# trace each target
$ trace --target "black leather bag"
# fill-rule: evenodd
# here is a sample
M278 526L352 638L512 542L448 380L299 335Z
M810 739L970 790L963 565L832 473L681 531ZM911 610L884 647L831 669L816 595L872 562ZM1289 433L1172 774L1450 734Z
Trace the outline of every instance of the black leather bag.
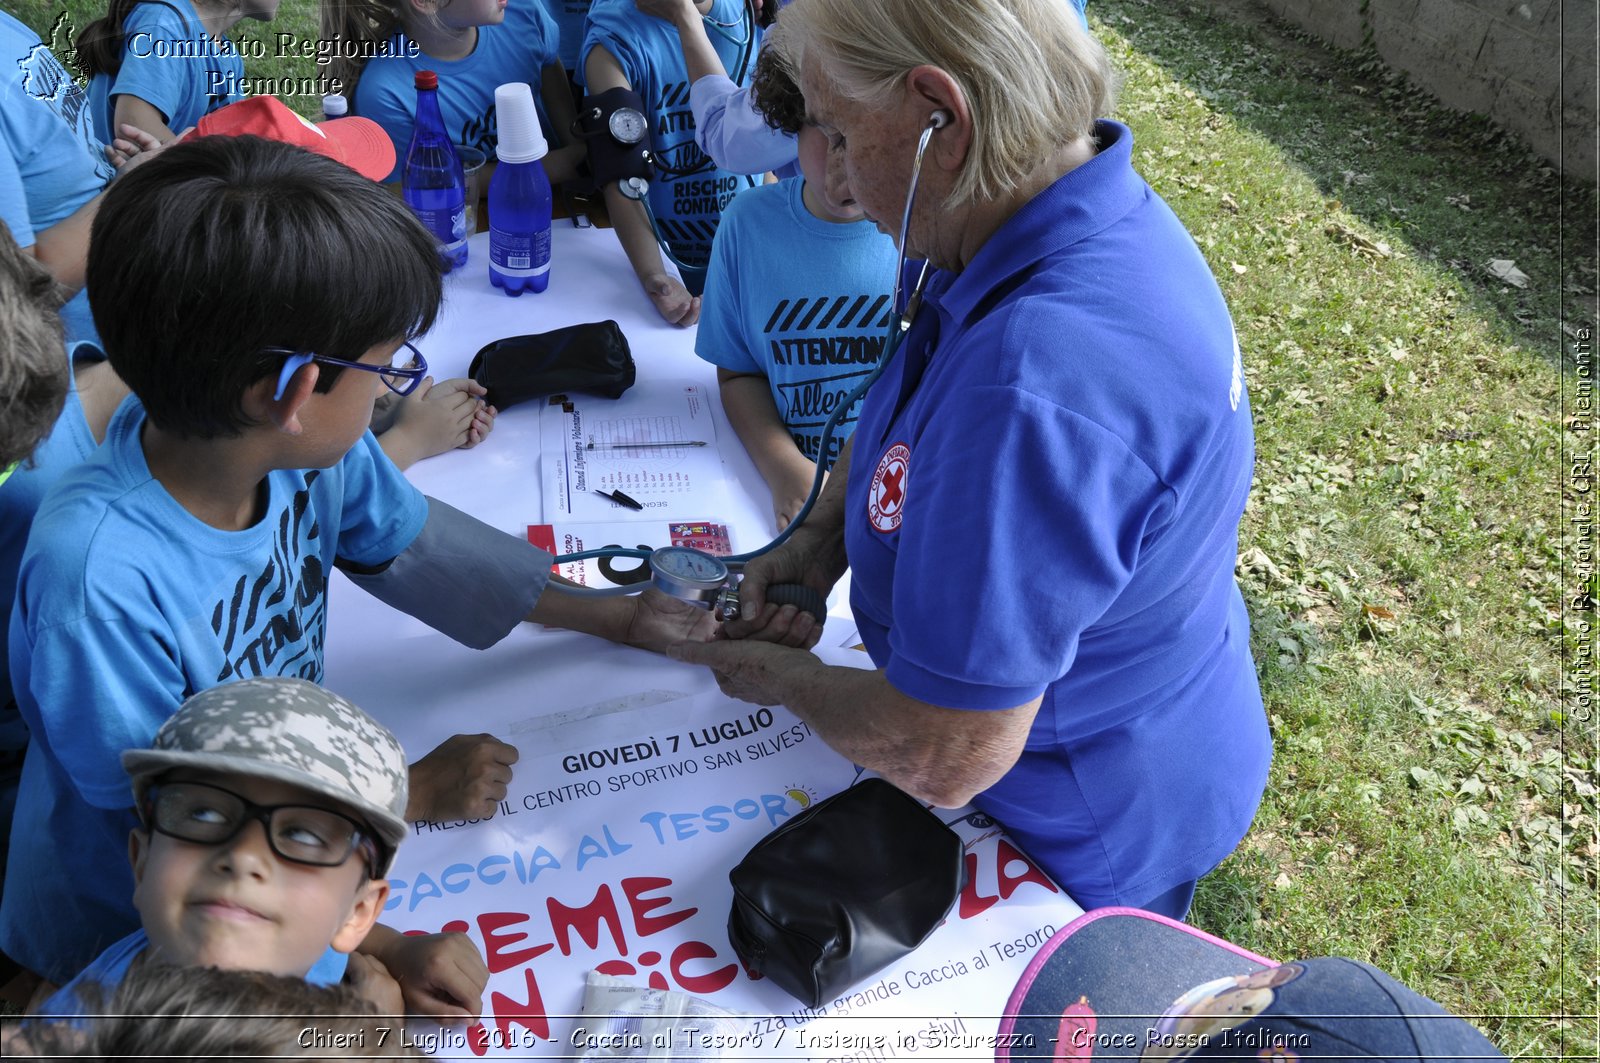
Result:
M615 320L572 325L543 333L510 337L491 342L478 351L470 365L468 375L487 389L486 401L501 411L526 400L574 390L616 399L635 383L635 366L626 337Z
M729 940L747 969L765 976L810 1007L817 1008L916 948L940 925L958 899L964 880L963 844L957 835L919 802L883 779L869 778L811 807L767 834L729 874L735 894L729 921Z

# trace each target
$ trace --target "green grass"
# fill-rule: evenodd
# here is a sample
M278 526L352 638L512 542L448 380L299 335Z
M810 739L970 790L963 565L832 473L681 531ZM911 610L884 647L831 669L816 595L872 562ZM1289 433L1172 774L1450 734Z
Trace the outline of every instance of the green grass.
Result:
M1571 382L1562 326L1594 325L1595 261L1580 220L1595 218L1595 187L1561 177L1482 121L1446 113L1383 72L1369 55L1334 54L1261 17L1239 19L1245 0L1093 0L1092 23L1127 77L1118 113L1136 132L1136 165L1190 227L1222 283L1238 324L1259 438L1256 487L1242 530L1239 574L1252 612L1254 643L1278 750L1267 796L1250 837L1199 889L1192 921L1256 951L1281 958L1339 954L1368 960L1478 1022L1507 1053L1528 1059L1597 1054L1596 737L1593 725L1563 715L1563 657L1579 650L1569 625L1591 613L1563 612L1563 554L1561 385ZM289 0L266 33L315 34L313 7ZM1485 272L1489 258L1514 259L1531 284L1513 289ZM250 62L253 76L313 76L312 63ZM20 17L44 30L57 9L39 0L23 0ZM1593 447L1593 436L1569 435L1564 445ZM70 4L81 26L95 8Z
M1560 393L1564 319L1593 325L1594 258L1562 253L1561 203L1577 218L1594 218L1594 188L1560 180L1549 167L1479 121L1445 113L1359 55L1334 55L1271 23L1238 24L1197 3L1095 0L1096 27L1127 76L1119 113L1136 131L1136 164L1190 227L1223 284L1240 332L1258 431L1257 486L1242 530L1240 576L1251 607L1255 647L1279 749L1266 801L1248 840L1200 889L1192 919L1207 929L1278 958L1334 953L1367 959L1462 1013L1472 1013L1506 1052L1535 1058L1596 1051L1595 732L1561 716ZM1481 267L1490 258L1511 258L1534 280L1525 291L1500 284Z
M229 35L241 43L241 53L247 56L246 75L251 78L276 79L281 83L292 83L297 90L306 79L315 80L324 70L313 61L297 55L301 42L316 41L319 36L317 6L312 0L284 0L277 15L270 23L243 20ZM50 28L61 12L67 12L72 30L68 35L69 39L105 12L105 0L14 0L6 4L6 10L31 27L50 43ZM278 92L286 102L304 116L317 118L321 116L320 90L301 93ZM280 55L278 34L289 33L296 43L287 55Z

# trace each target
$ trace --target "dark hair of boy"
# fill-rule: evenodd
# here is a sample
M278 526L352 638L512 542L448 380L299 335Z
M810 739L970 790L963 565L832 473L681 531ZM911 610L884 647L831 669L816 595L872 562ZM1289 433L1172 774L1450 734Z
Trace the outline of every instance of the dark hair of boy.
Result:
M442 298L442 264L433 238L398 197L338 162L290 145L245 135L186 138L112 183L92 229L86 273L95 323L111 365L140 400L152 424L174 436L197 438L235 436L250 425L240 403L246 389L281 370L286 355L266 350L274 347L356 361L376 345L407 339L431 328ZM328 391L341 374L338 366L322 365L316 390Z
M805 105L802 93L787 65L773 49L763 49L758 54L752 76L750 91L752 105L770 127L781 132L797 135L805 123Z
M33 257L19 249L5 223L0 220L0 336L5 338L0 345L0 471L30 456L41 441L48 436L63 407L70 376L64 345L63 325L58 312L68 294Z
M7 1033L6 1056L16 1059L82 1058L108 1060L157 1058L230 1061L312 1056L346 1058L409 1058L421 1055L393 1031L398 1020L378 1017L372 1004L345 985L315 987L298 978L248 971L158 965L140 956L108 999L93 985L84 988L87 1018L70 1022L27 1023Z

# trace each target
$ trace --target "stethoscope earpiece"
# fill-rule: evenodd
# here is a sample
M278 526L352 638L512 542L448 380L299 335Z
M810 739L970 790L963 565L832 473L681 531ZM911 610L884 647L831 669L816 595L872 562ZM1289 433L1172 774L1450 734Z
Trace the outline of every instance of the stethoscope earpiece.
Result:
M933 129L940 129L949 124L952 118L948 111L941 109L932 112L929 118L929 127Z

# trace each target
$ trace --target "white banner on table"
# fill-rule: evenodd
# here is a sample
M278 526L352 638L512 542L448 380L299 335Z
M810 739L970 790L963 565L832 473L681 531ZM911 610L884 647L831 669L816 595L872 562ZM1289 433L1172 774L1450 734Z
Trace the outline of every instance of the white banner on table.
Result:
M690 380L641 381L617 400L575 395L566 403L544 407L541 418L541 443L546 465L544 519L548 522L569 518L588 522L690 516L689 508L703 513L728 493L727 479L717 447L712 405L702 384ZM600 495L620 491L643 507L636 512Z
M413 1031L412 1038L443 1055L583 1055L587 1031L579 1015L586 972L595 968L645 986L682 990L749 1017L736 1045L679 1045L678 1056L774 1057L879 1059L991 1058L997 1017L1032 951L1081 910L977 812L954 825L966 843L967 884L953 915L921 948L816 1012L804 1007L769 981L749 978L727 941L726 924L732 897L727 872L767 831L855 780L856 770L784 708L756 708L710 692L658 703L635 696L524 722L509 738L522 753L502 812L483 822L418 823L399 854L384 922L403 930L468 932L483 951L492 974L482 1023L470 1030Z

